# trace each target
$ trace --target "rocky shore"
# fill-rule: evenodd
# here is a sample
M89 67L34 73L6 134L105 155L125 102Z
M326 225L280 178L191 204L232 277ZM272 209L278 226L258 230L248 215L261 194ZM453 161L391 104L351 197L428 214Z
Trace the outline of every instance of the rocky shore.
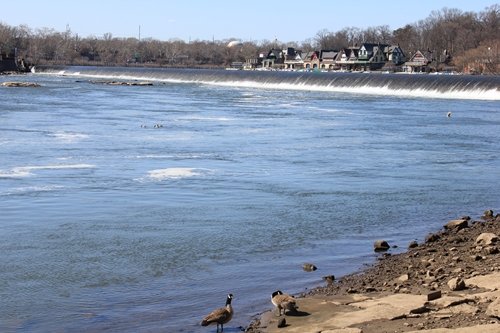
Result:
M422 244L412 243L408 245L408 252L392 255L390 250L381 253L378 262L363 271L342 277L337 281L331 276L325 277L325 286L316 288L295 298L299 311L279 317L272 311L265 312L247 328L247 332L255 333L294 332L349 333L420 332L444 333L489 332L500 332L500 215L488 209L478 221L466 216L447 222L441 231L427 236ZM383 242L374 242L376 246Z

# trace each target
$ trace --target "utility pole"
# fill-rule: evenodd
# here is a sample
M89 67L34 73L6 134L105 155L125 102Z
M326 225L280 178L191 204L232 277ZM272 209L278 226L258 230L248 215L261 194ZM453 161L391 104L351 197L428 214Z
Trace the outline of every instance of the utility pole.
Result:
M139 43L141 40L141 27L139 24L139 26L138 33L139 31L138 37Z

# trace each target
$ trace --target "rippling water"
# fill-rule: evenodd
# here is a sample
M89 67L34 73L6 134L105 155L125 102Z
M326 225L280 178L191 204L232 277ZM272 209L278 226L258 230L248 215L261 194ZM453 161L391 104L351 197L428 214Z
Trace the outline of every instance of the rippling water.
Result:
M216 331L198 326L201 318L213 308L224 305L226 293L233 293L236 316L225 328L229 332L239 332L238 326L246 326L252 315L271 307L269 296L277 288L293 293L321 284L322 275L343 275L374 261L371 245L378 237L404 248L412 238L421 241L427 232L436 230L447 220L462 215L478 216L484 209L499 208L500 101L417 98L302 90L277 90L255 87L228 87L191 83L158 83L148 87L100 85L71 77L35 75L15 79L37 81L42 88L0 88L0 332L101 332L199 332ZM311 273L302 272L301 264L313 261L320 269Z

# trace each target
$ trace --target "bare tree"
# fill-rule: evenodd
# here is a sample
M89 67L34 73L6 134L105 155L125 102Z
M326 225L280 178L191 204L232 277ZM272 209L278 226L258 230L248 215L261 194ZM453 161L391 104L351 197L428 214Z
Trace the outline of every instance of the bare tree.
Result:
M403 50L414 51L418 50L420 47L420 41L419 43L420 38L418 30L413 25L408 24L402 28L396 29L398 30L393 31L393 43L399 45Z
M133 63L169 66L226 66L235 61L243 61L268 53L270 49L285 49L290 46L305 52L324 49L339 49L350 46L359 45L364 42L391 44L399 44L408 55L418 50L425 52L435 60L435 67L442 63L450 64L454 58L461 63L471 64L469 57L481 57L481 52L472 50L480 50L489 56L481 61L481 71L495 74L497 63L496 52L500 34L500 5L495 4L478 13L446 8L431 12L427 18L391 31L387 25L377 26L360 29L356 27L346 27L334 33L326 29L318 31L314 37L298 43L284 43L277 40L263 40L259 42L245 42L234 48L226 47L229 40L217 41L208 41L198 40L188 43L181 40L158 41L150 38L139 40L135 38L115 38L109 32L100 37L90 36L82 38L71 32L69 25L64 32L58 32L52 29L44 28L33 31L27 26L13 27L0 23L0 49L7 52L14 47L29 63L36 64L45 62L67 64L93 64L112 65Z

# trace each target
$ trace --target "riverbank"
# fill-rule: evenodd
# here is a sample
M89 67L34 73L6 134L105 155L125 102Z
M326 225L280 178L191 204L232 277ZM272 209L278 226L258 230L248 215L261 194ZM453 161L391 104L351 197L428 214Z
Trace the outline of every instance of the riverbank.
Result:
M253 333L296 332L337 332L362 333L405 332L500 332L500 256L499 252L500 214L494 215L490 209L478 220L463 217L446 223L442 231L427 236L422 244L411 243L407 252L393 255L389 251L381 253L377 263L365 270L346 276L323 287L318 287L297 298L298 312L279 317L272 311L264 312L246 331Z

